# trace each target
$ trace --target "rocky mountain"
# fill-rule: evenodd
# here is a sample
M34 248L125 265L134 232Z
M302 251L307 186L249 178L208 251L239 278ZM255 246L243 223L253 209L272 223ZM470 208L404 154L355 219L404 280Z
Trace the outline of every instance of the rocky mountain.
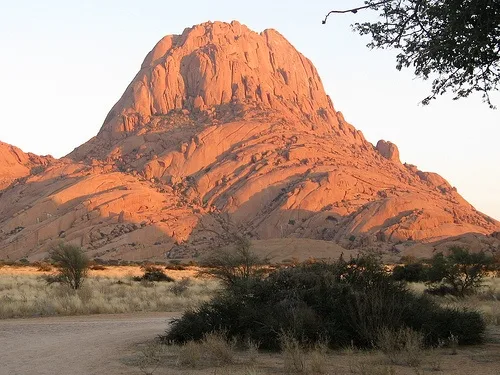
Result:
M69 241L85 247L92 257L130 259L190 257L228 240L236 233L258 240L301 238L329 241L345 248L393 249L396 243L432 242L469 233L487 236L500 229L499 222L475 210L445 179L434 173L420 171L416 166L400 163L397 145L381 140L374 146L334 108L312 63L302 55L277 31L254 32L237 22L226 23L214 22L188 28L182 34L164 37L146 57L139 72L107 116L98 134L64 158L50 163L42 173L28 175L0 192L0 258L28 256L33 259L41 258L57 241ZM499 245L491 239L488 246L494 247Z

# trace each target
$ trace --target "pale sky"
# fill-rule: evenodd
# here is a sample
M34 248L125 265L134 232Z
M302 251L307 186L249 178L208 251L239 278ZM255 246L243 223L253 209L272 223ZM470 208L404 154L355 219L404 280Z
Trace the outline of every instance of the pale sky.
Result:
M24 151L61 157L96 134L108 112L137 72L145 56L164 35L181 33L184 28L207 21L238 21L259 32L267 28L275 28L315 64L336 109L342 111L346 119L362 132L370 142L375 143L381 138L398 144L402 161L417 165L421 170L439 173L480 211L500 219L500 110L492 110L482 103L479 95L453 102L450 96L442 97L425 108L417 103L429 93L430 83L414 78L411 71L398 72L395 68L395 51L368 50L365 46L369 40L352 32L349 24L365 17L365 13L332 16L327 25L321 25L321 21L327 11L333 8L340 9L363 4L362 0L315 1L281 0L253 0L244 2L224 0L159 1L153 0L44 0L0 0L0 112L0 140L18 146ZM492 98L500 109L500 95L497 91Z

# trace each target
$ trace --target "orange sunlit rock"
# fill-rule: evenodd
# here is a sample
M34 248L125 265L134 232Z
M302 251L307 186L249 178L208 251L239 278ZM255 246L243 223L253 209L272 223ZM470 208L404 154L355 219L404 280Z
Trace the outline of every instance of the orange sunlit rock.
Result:
M41 173L54 159L50 156L40 156L29 153L25 153L18 148L0 141L0 190L10 185L16 179L25 177L31 174Z
M20 161L2 152L0 157L11 161L0 164L0 179L4 178L4 189L0 191L0 257L40 259L48 249L63 240L83 246L94 257L131 259L189 257L225 242L234 232L256 240L300 238L330 241L346 248L396 249L398 243L439 241L468 233L487 235L500 229L500 223L476 210L462 198L448 182L437 174L419 171L416 166L400 163L397 146L382 140L375 147L338 112L325 92L315 67L281 35L272 29L257 34L237 22L227 23L215 22L195 26L178 35L164 37L146 57L139 72L109 113L97 135L61 160L48 160L24 155ZM45 165L36 175L28 172L35 165Z

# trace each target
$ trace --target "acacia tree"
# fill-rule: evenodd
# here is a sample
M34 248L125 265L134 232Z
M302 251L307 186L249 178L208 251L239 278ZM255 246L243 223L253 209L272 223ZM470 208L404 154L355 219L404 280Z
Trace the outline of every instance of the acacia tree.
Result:
M396 69L413 68L416 76L425 79L432 79L432 93L421 101L425 104L448 91L454 92L454 100L468 96L474 92L480 92L484 100L491 108L495 108L490 99L490 93L499 89L500 77L500 0L365 0L365 5L345 10L334 10L328 13L323 22L325 24L330 15L337 13L357 13L362 10L371 10L379 12L379 20L375 22L358 22L353 25L354 30L363 35L370 35L372 40L367 46L371 48L394 48L398 50Z
M484 252L472 253L467 249L459 246L452 246L449 250L449 254L446 256L441 253L437 253L432 259L427 275L428 283L435 286L443 285L449 287L456 296L462 297L473 292L482 286L483 280L492 262L492 257L486 255Z
M59 270L59 276L62 282L68 284L71 288L76 290L79 289L83 281L87 274L89 265L89 260L80 247L75 246L73 245L61 244L50 252L50 258Z
M255 254L251 249L251 242L245 238L233 234L232 246L218 248L209 253L202 261L201 264L205 268L202 274L208 274L220 280L225 284L230 287L234 286L242 281L244 282L254 277L257 277L265 272L263 267L269 263L267 259L262 258Z

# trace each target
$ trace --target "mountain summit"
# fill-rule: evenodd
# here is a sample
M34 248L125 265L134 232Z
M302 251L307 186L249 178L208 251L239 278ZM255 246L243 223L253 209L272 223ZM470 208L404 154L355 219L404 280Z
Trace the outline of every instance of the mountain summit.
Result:
M316 133L329 134L337 132L357 143L364 143L362 135L344 121L341 115L336 112L330 98L326 95L320 78L312 62L298 52L280 33L270 29L257 34L238 22L234 21L230 24L219 22L201 24L185 30L182 35L170 35L163 38L146 57L139 72L116 104L109 113L97 137L87 145L77 150L70 155L79 159L89 155L89 147L95 154L103 153L102 141L115 141L155 124L163 117L179 112L206 115L205 122L216 123L225 123L238 118L256 118L261 114L268 119L272 113L292 117L297 122L312 127Z
M400 162L397 146L381 139L375 147L337 111L326 94L315 67L275 30L256 33L237 22L228 23L214 22L188 28L182 34L164 37L146 57L139 72L107 116L98 134L64 158L50 163L43 172L26 176L0 192L0 253L14 258L29 255L34 259L42 257L51 246L62 240L82 245L94 257L130 259L188 257L223 243L236 233L258 240L278 241L283 238L302 238L325 241L347 248L392 249L396 243L430 242L470 233L487 235L500 230L500 223L474 209L440 176ZM495 247L494 237L483 237L481 241Z
M298 118L316 122L329 116L335 117L332 103L325 93L320 79L312 63L302 55L280 34L273 30L266 30L259 34L236 22L229 24L217 22L200 25L185 30L183 34L163 38L147 56L138 75L112 110L100 134L119 138L123 133L136 130L138 125L148 121L153 116L164 115L173 110L185 109L190 111L203 110L233 103L249 103L260 109L272 109L294 113Z

